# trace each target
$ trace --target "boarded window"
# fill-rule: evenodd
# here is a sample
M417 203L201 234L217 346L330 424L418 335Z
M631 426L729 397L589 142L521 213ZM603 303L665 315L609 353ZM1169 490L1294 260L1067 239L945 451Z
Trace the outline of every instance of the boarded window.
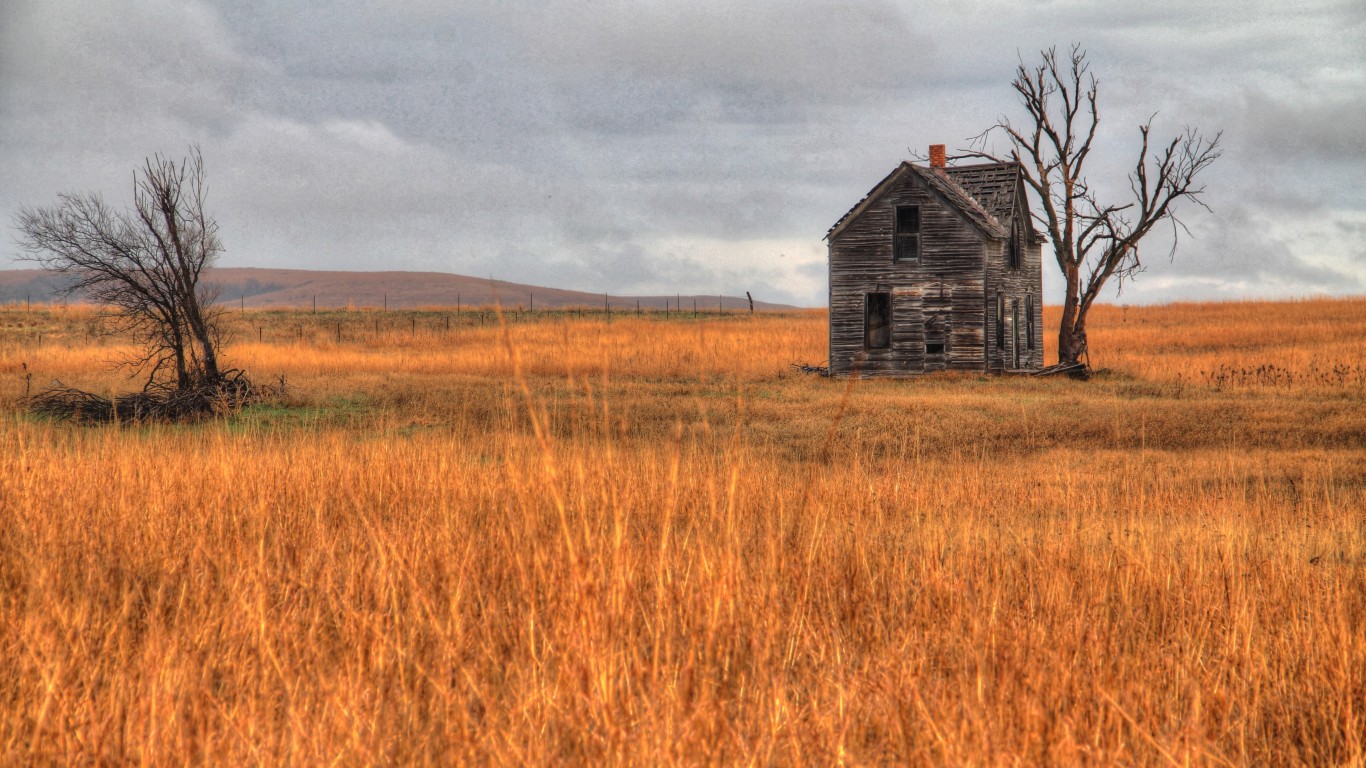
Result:
M940 342L926 342L926 355L943 355L945 346L942 341Z
M995 326L996 348L1003 349L1005 345L1005 298L1002 294L998 294L996 305L996 319Z
M1030 351L1035 349L1035 328L1033 298L1032 295L1026 295L1025 300L1027 347Z
M907 261L920 259L920 210L918 206L897 206L895 210L894 261Z
M875 292L867 294L865 312L865 349L881 349L890 347L891 341L892 311L891 294L887 292Z

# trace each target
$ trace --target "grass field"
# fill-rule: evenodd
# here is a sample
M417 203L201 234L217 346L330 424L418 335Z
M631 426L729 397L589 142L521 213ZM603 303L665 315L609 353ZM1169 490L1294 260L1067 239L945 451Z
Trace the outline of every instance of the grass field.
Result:
M53 379L108 394L134 385L105 364L127 350L93 335L90 310L0 311L0 745L5 763L290 764L895 764L1366 765L1366 299L1096 309L1090 335L1099 377L1091 382L948 374L910 381L839 381L795 373L787 364L824 358L824 313L706 316L519 314L506 318L451 312L236 314L228 359L261 380L284 376L289 396L229 420L186 426L71 427L24 415L19 398Z

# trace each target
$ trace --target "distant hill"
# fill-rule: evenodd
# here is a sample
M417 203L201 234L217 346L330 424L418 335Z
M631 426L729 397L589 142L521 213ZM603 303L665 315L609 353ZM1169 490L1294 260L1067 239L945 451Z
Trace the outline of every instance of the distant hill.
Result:
M221 286L220 302L254 308L311 308L315 300L318 308L412 308L428 306L491 305L497 300L507 307L562 307L603 307L605 295L436 272L365 272L246 268L218 268L207 276L208 281ZM0 270L0 304L50 302L62 282L40 269ZM664 309L666 304L691 309L694 302L701 309L715 309L718 305L727 310L747 309L749 305L745 296L688 295L676 296L637 296L613 295L606 297L613 308L626 309L635 307ZM754 300L755 310L794 309L791 305Z

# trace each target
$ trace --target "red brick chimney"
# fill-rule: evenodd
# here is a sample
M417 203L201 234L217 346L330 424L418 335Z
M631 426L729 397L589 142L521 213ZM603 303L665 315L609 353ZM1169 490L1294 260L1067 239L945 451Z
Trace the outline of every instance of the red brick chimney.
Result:
M930 167L935 168L944 168L946 164L946 146L943 144L933 144L929 146L929 157Z

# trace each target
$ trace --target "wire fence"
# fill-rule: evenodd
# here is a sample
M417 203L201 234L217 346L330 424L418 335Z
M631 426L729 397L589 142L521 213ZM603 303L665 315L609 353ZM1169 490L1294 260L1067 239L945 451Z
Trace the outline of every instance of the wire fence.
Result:
M731 297L713 297L712 302L682 295L652 307L642 299L605 296L602 305L543 305L531 299L511 306L507 303L466 305L460 298L454 306L413 308L331 306L320 297L318 302L311 300L304 306L251 307L244 302L219 302L220 322L230 341L255 341L261 343L360 343L420 336L437 336L477 327L571 319L609 323L631 317L653 321L681 321L750 318L756 311L745 299L739 307ZM96 307L80 304L12 303L0 309L0 348L29 349L55 345L66 347L121 344L129 340L110 332Z

